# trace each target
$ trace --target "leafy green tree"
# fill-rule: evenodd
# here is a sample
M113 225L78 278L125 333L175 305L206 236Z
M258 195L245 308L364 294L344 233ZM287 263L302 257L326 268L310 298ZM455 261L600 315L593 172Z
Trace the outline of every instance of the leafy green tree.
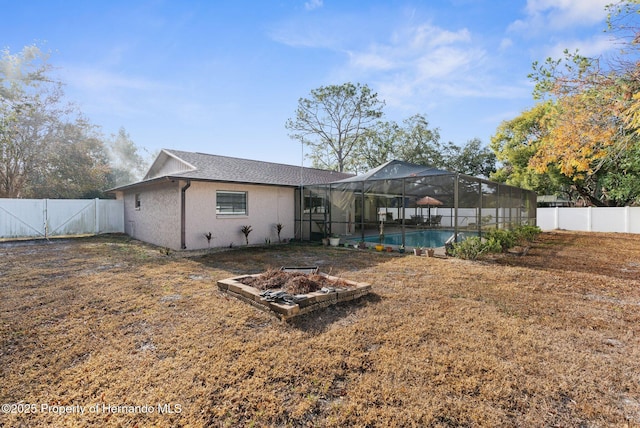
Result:
M350 170L356 173L369 170L377 167L391 160L395 159L397 146L399 142L403 137L404 131L398 124L392 121L379 121L376 125L364 133L359 147L357 151L357 155L352 158Z
M402 138L395 150L396 158L412 163L437 167L444 167L443 147L440 142L440 134L438 128L430 129L426 116L420 114L416 114L403 121L403 133Z
M443 161L445 169L477 177L479 176L487 178L496 171L496 155L489 147L483 146L482 142L478 137L468 141L463 147L457 146L452 143L447 144L444 149L444 159Z
M496 181L533 190L541 194L557 194L562 192L567 181L559 179L557 172L552 167L543 173L536 172L530 165L531 160L538 150L548 132L547 123L549 112L554 108L551 100L543 103L539 103L516 118L502 122L491 139L490 146L501 166L489 177Z
M4 50L0 59L0 197L19 198L63 198L94 197L100 195L103 190L109 187L109 165L102 137L95 126L91 124L73 107L63 101L62 84L49 77L50 66L46 63L47 57L37 47L29 46L16 55Z
M54 113L52 106L56 105L60 97L59 84L47 80L46 73L51 69L46 62L46 56L36 47L30 45L17 54L11 54L7 49L3 50L0 59L0 196L13 198L22 196L24 188L31 174L42 165L42 161L53 128L51 118Z
M624 205L638 201L638 184L640 177L637 156L640 135L634 114L635 100L640 98L640 74L636 60L638 33L637 20L640 1L621 1L608 7L610 12L608 31L627 33L619 39L623 48L618 56L610 58L588 58L576 52L565 51L563 59L547 59L543 64L535 63L530 78L535 82L534 98L543 101L516 118L501 125L492 139L491 146L502 164L501 168L492 175L493 179L535 190L539 193L563 193L573 199L581 199L588 204L597 206Z
M496 155L478 139L469 140L464 146L458 146L451 142L444 144L440 142L440 133L438 128L430 128L425 115L416 114L403 121L403 127L399 127L399 131L395 139L396 143L392 154L394 158L417 164L426 165L470 175L488 177L496 168Z
M104 196L103 191L109 183L109 177L111 170L107 151L96 128L83 118L79 118L75 121L62 123L54 139L49 146L46 163L33 174L25 190L25 196L33 198L95 198Z
M615 167L608 174L604 175L601 182L602 188L601 192L605 195L606 199L618 201L620 205L640 205L640 142L636 140L622 155L615 159Z
M371 169L391 160L396 159L408 162L433 166L441 166L443 162L442 147L439 141L440 136L438 129L430 129L429 124L425 116L418 114L404 120L401 126L393 121L379 121L364 133L351 164L351 170L355 172Z
M478 139L472 139L463 146L458 146L450 142L443 145L440 141L440 134L437 128L431 129L425 115L417 114L403 121L402 126L392 121L378 122L375 127L367 132L358 151L359 156L355 158L359 163L355 171L374 168L388 161L395 159L450 170L470 175L488 177L496 168L496 155Z
M361 145L364 134L368 132L383 115L382 109L384 104L367 85L347 83L341 85L324 86L311 91L310 97L299 99L295 117L288 119L285 126L291 132L290 136L311 148L310 157L314 166L343 172L350 164L355 166L354 159Z

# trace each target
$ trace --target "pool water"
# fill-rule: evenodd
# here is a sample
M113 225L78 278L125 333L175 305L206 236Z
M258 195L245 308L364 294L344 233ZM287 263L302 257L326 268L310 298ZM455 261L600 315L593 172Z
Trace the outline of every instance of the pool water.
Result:
M448 239L452 236L454 232L453 230L436 229L427 229L429 230L424 230L405 232L405 246L410 247L443 247ZM392 234L385 234L383 243L386 245L402 245L402 233L394 233ZM379 243L379 236L369 236L364 239L365 242Z

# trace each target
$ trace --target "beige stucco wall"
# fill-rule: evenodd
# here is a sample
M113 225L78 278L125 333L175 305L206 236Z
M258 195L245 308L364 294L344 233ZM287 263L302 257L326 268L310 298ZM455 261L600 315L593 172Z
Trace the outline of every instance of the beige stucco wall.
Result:
M203 234L210 232L214 235L210 247L222 247L246 245L244 236L240 230L243 225L249 225L253 228L249 236L249 244L265 244L265 239L269 239L272 243L277 243L278 239L275 224L280 223L284 225L281 235L281 239L290 239L294 237L294 189L282 187L257 185L245 185L232 183L202 182L192 182L191 186L186 193L186 232L185 241L187 249L200 249L207 248L207 241ZM216 191L247 191L247 215L216 215Z
M128 235L136 239L156 245L179 250L181 244L180 229L180 190L179 183L167 181L151 186L147 186L124 192L117 192L117 199L124 199L125 231ZM135 208L135 193L140 195L140 209Z
M281 235L282 240L294 238L294 188L258 185L246 185L231 183L203 182L193 181L186 191L185 242L186 250L205 249L209 246L204 235L209 231L214 235L210 247L222 247L246 245L244 236L240 230L243 225L249 225L253 228L249 236L249 244L264 244L267 238L272 243L277 243L278 239L275 224L280 223L284 225ZM116 193L117 199L124 199L125 215L125 232L133 238L156 245L177 250L181 250L181 189L187 183L181 180L176 182L167 181ZM247 191L247 215L216 215L216 193L218 191ZM141 205L139 210L135 208L135 193L140 195Z

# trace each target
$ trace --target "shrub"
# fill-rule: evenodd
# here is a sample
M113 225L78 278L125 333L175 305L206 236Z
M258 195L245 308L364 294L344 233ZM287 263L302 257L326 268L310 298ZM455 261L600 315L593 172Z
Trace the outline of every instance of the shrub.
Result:
M543 231L537 226L526 225L522 225L515 228L513 232L516 238L516 242L520 244L524 244L533 242L538 235Z
M501 249L500 251L505 252L516 244L516 235L512 231L505 229L492 229L485 233L484 237L488 240L495 240L500 245Z
M488 253L502 252L502 247L499 241L494 238L486 239L482 239L478 237L469 237L463 241L453 244L451 254L455 257L467 260L475 260L482 255Z
M502 247L501 242L493 238L490 238L485 240L483 243L485 250L486 253L498 253L502 251Z

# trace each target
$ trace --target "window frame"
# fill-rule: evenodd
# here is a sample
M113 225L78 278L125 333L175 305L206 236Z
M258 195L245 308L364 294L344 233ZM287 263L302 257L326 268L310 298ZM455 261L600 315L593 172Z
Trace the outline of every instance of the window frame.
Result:
M216 216L248 216L248 191L226 190L216 190ZM219 197L222 195L243 195L244 199L244 210L240 211L236 211L233 200L230 201L231 205L231 211L221 211L220 203L219 202Z

